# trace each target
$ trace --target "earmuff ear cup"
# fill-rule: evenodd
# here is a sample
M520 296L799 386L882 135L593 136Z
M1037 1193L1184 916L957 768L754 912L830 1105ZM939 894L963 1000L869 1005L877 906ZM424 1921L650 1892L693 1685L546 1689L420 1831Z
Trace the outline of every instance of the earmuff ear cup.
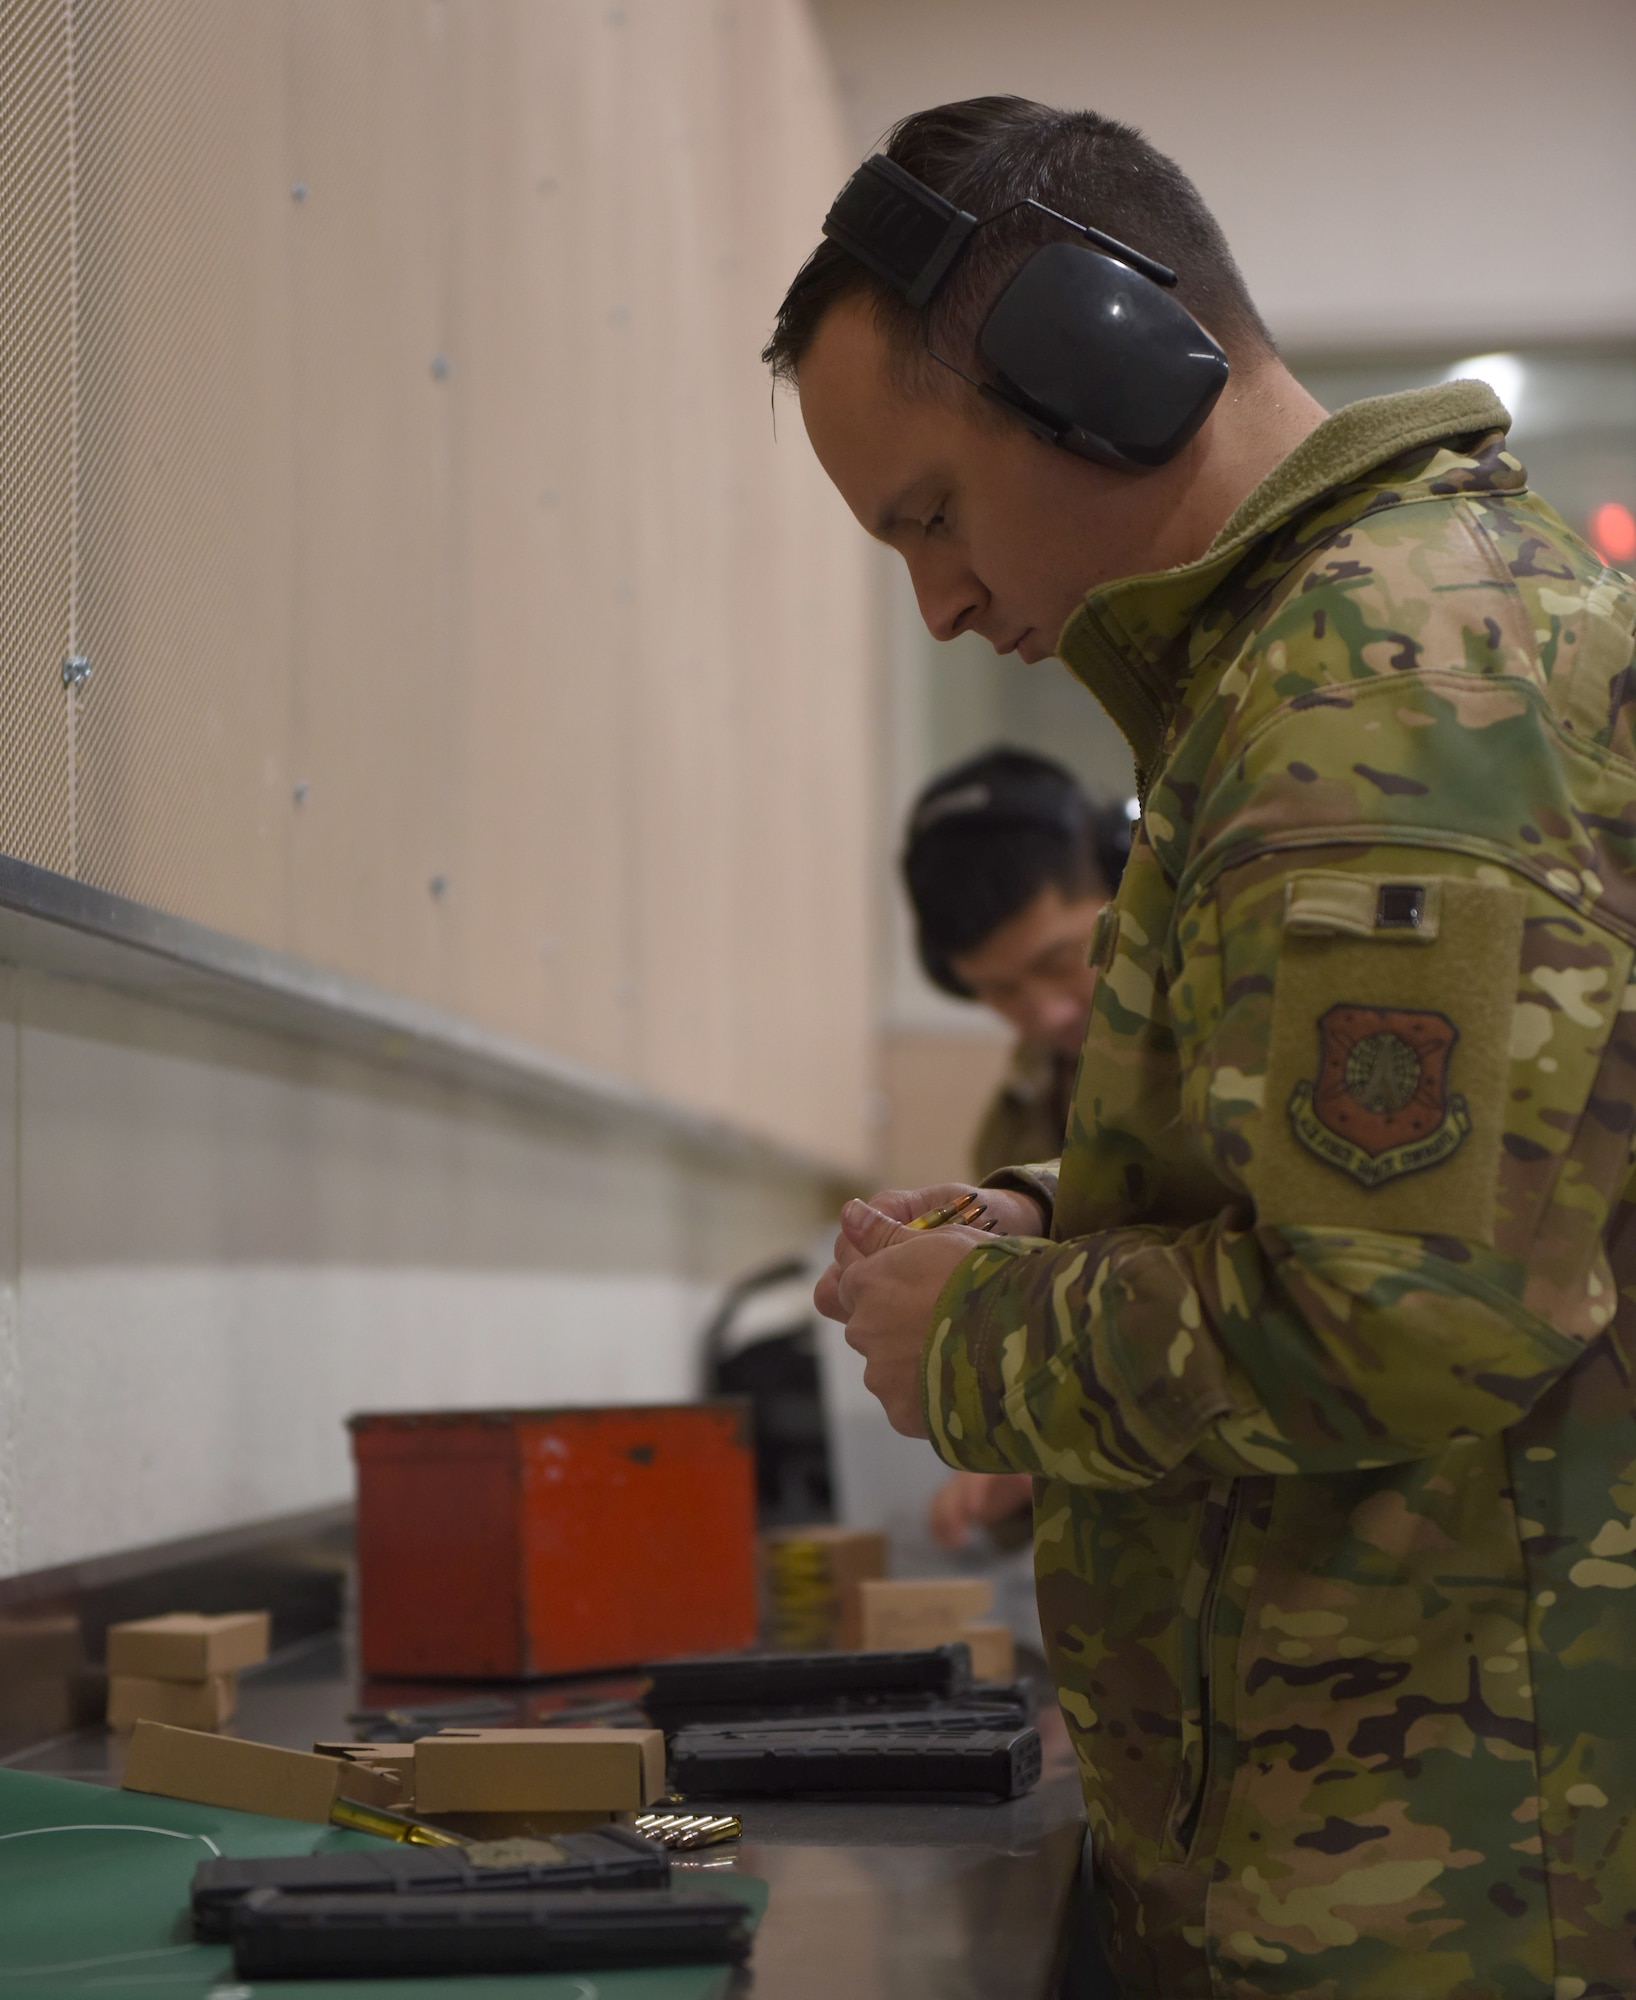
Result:
M1112 466L1158 466L1173 458L1202 425L1229 378L1229 363L1221 348L1171 294L1137 271L1082 244L1059 242L1043 246L1028 259L991 308L979 335L979 351L996 379L986 392L1016 412L1030 427L1080 455Z

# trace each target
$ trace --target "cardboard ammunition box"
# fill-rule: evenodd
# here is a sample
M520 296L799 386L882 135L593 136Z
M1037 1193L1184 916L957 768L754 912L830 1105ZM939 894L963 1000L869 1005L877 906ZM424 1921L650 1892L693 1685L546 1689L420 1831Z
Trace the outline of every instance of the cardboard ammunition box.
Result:
M0 1617L0 1754L61 1734L92 1718L102 1691L86 1672L79 1617L73 1612L44 1609L36 1611L22 1610Z
M0 1616L0 1683L50 1678L66 1678L83 1666L83 1647L80 1622L77 1613L51 1610L38 1612L22 1611Z
M336 1757L383 1777L395 1788L394 1807L401 1810L413 1807L414 1744L378 1744L319 1741L312 1746L316 1755Z
M668 1407L361 1415L350 1420L358 1486L358 1573L361 1660L370 1675L510 1678L608 1668L687 1654L748 1648L758 1631L754 1466L746 1401Z
M1015 1679L1015 1641L1011 1629L1002 1623L973 1622L963 1626L956 1636L970 1648L973 1678L981 1682L1009 1682Z
M145 1720L136 1723L122 1781L126 1789L275 1817L325 1825L337 1796L383 1807L400 1803L394 1781L349 1761L257 1743L191 1731Z
M109 1626L107 1637L107 1668L109 1675L189 1682L202 1682L264 1661L269 1651L270 1617L265 1610L217 1615L179 1613Z
M129 1729L140 1721L149 1720L195 1731L219 1731L232 1717L237 1707L237 1676L229 1673L213 1675L203 1681L179 1681L122 1675L109 1677L106 1719L112 1729Z
M912 1650L935 1647L961 1640L965 1625L982 1620L992 1607L992 1584L981 1578L948 1577L906 1580L864 1580L859 1587L862 1650Z
M886 1576L887 1544L885 1533L817 1524L771 1531L763 1537L764 1572L768 1607L768 1636L773 1649L790 1651L857 1650L862 1646L859 1584Z
M371 1743L354 1741L323 1740L313 1743L314 1754L340 1757L356 1763L399 1770L407 1774L413 1771L414 1743Z
M418 1813L609 1813L638 1810L664 1794L665 1746L662 1732L651 1729L558 1728L554 1729L452 1730L416 1741L413 1789Z

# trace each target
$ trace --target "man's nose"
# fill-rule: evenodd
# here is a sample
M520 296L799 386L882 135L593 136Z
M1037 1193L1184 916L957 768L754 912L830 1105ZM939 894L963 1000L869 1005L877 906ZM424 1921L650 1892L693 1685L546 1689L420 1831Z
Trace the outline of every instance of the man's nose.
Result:
M976 578L962 565L922 561L908 564L920 614L932 638L947 642L978 623L988 598Z
M1033 999L1034 1034L1053 1037L1071 1032L1082 1035L1086 1022L1087 1010L1082 1000L1073 993L1052 987L1038 993Z

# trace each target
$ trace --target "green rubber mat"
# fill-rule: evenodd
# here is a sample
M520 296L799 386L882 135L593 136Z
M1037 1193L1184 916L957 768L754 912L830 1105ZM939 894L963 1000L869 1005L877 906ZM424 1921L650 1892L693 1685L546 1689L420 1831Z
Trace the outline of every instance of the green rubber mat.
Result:
M227 1946L193 1943L188 1909L192 1874L212 1850L239 1858L376 1847L368 1836L0 1769L0 2000L80 1994L104 2000L247 2000L252 1993L308 2000L378 2000L387 1995L427 2000L460 2000L528 1994L531 2000L716 2000L729 1982L726 1969L696 1966L574 1974L373 1980L237 1982ZM746 1903L757 1920L766 1904L766 1884L725 1869L678 1872L674 1879L681 1894L734 1894Z

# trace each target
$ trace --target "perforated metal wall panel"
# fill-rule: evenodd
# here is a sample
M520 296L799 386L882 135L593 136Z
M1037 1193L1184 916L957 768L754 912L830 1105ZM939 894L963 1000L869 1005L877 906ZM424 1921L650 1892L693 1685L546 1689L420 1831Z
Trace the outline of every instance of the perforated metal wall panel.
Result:
M284 929L288 794L282 772L291 660L277 605L289 584L280 513L287 513L290 403L284 318L282 8L198 0L75 0L76 71L80 639L92 666L77 729L77 864L85 880L265 940Z
M802 0L231 0L6 0L0 203L5 241L3 847L96 884L525 1037L836 1158L861 1155L871 1046L870 667L864 551L787 415L776 443L756 350L848 160L830 84ZM67 654L86 656L91 677L71 703L61 677Z
M74 356L72 120L69 41L63 0L5 0L0 9L0 849L58 871L71 866L69 712L62 665L74 648L73 448Z

